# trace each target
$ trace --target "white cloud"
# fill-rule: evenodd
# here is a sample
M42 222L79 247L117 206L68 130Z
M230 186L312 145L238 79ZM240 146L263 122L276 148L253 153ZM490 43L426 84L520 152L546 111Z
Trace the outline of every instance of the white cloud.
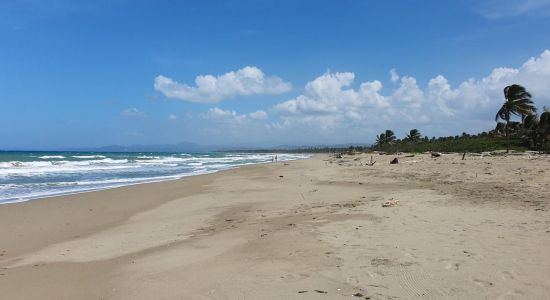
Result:
M126 108L128 109L124 109L120 114L121 116L126 117L144 117L145 115L145 113L136 108Z
M391 82L395 82L394 83L398 81L400 77L395 69L391 69L389 73Z
M259 68L252 66L248 66L236 71L232 71L219 76L207 75L201 75L196 77L195 82L195 86L190 86L184 83L179 83L170 78L160 75L155 78L154 87L156 90L162 93L167 97L186 101L202 103L214 103L237 96L244 96L268 94L281 94L291 90L291 84L276 76L266 76Z
M208 110L204 117L207 119L213 120L220 121L242 122L243 121L247 118L246 115L241 115L236 112L237 111L231 110L223 110L217 107L215 107Z
M258 111L253 112L249 114L249 116L251 119L258 120L263 120L267 119L268 116L266 112L262 110L258 110Z
M267 119L268 116L266 112L262 110L260 110L247 114L240 114L233 110L225 110L215 107L208 110L206 114L202 115L203 118L223 123L240 124L249 121L259 120L259 121Z
M278 104L274 107L274 111L284 116L309 114L310 115L319 115L336 114L341 113L344 108L347 111L356 111L361 110L368 106L381 107L386 107L389 103L381 96L378 93L382 86L381 82L377 81L363 83L357 91L350 87L355 77L354 73L348 72L343 73L327 73L306 84L305 90L305 94L288 101Z
M414 108L420 108L424 99L424 93L418 86L415 78L407 76L401 77L401 83L398 89L394 91L393 95L389 98L394 102L394 105L404 106Z
M168 116L168 120L173 121L177 120L178 118L177 116L173 114L169 114Z
M262 140L278 141L297 144L355 142L372 142L377 134L386 129L393 129L400 138L413 128L418 128L422 133L430 136L455 135L464 132L475 133L492 129L495 125L494 118L496 112L504 101L503 88L508 85L516 83L525 86L532 94L537 108L550 105L550 51L544 51L540 56L528 59L523 65L514 68L506 67L495 68L479 79L470 78L458 83L451 83L444 75L438 75L422 83L412 76L400 76L397 81L385 88L380 80L355 82L355 74L351 72L325 73L307 83L302 94L273 106L268 110L260 110L246 113L215 107L202 114L196 116L206 123L200 126L218 132L217 138L238 141L254 142Z
M447 132L488 130L487 125L492 126L494 115L503 101L503 87L516 83L524 86L533 94L533 98L538 107L550 104L550 51L546 50L539 57L530 59L518 68L496 68L485 77L480 79L469 79L453 87L443 75L439 75L428 81L427 87L420 87L414 77L408 76L399 77L399 85L389 93L382 94L382 83L377 80L361 83L358 88L353 89L354 73L326 73L308 83L303 94L274 106L272 111L280 116L281 120L269 125L270 129L300 129L314 128L318 130L333 130L345 128L368 128L376 131L386 128L400 128L404 130L414 127L429 127L441 134ZM395 71L394 80L398 76Z

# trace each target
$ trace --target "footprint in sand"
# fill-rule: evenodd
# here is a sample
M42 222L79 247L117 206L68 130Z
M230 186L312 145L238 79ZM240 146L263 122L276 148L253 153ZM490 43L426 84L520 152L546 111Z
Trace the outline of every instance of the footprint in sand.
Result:
M306 279L310 277L308 274L303 273L300 273L296 274L287 274L283 276L280 277L280 279L284 282L291 282L298 281Z
M515 279L515 277L513 273L508 271L502 271L500 272L502 279L506 280L510 280Z
M359 281L357 277L355 276L351 276L347 278L347 282L352 285L358 285L359 283Z
M475 284L481 287L490 287L494 286L494 283L487 281L479 279L474 279L476 278L472 279L471 279Z
M499 296L497 299L502 300L523 299L525 298L525 295L523 291L519 290L511 290L513 291L509 291Z
M455 263L449 262L448 262L445 267L445 269L450 270L458 271L460 268L460 264L456 262Z
M455 261L447 259L440 259L439 262L443 264L444 264L444 268L447 270L451 270L458 271L460 268L460 262Z

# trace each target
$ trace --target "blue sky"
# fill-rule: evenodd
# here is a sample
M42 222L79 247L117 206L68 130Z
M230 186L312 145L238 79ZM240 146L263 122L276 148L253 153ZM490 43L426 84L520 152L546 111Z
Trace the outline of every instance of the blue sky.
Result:
M0 0L0 149L38 149L97 146L113 144L168 144L186 141L208 144L239 144L258 145L372 142L380 131L390 128L400 137L413 127L430 136L485 131L494 128L494 114L501 103L503 86L512 83L524 84L531 92L538 107L550 104L550 0L486 0L470 1L412 0L391 1L346 0L332 1L238 0L156 1Z

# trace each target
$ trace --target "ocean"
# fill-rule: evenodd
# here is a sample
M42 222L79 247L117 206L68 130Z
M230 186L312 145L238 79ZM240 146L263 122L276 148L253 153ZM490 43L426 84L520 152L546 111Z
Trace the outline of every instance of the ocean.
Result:
M21 152L0 152L0 204L18 202L47 197L99 190L141 183L172 180L188 176L210 173L245 165L271 162L273 154L241 153L108 153L86 152ZM293 160L307 158L309 155L297 154L277 154L279 161Z

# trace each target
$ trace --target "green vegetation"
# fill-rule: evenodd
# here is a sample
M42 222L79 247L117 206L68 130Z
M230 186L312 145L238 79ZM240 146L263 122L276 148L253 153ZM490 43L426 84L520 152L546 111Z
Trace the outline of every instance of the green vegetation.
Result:
M477 135L471 135L464 133L460 136L455 136L432 138L425 137L416 141L406 138L402 140L397 140L394 144L376 145L371 149L389 153L404 152L416 153L429 152L479 152L499 150L509 147L514 150L523 151L528 149L523 139L515 137L498 137L490 133L484 132Z
M550 128L550 111L545 108L539 119L536 113L537 109L534 105L531 94L521 85L514 84L504 88L505 101L496 114L495 119L497 124L494 130L474 135L464 133L460 136L454 136L434 138L422 137L418 129L412 129L404 139L387 138L388 132L393 133L390 129L378 135L376 143L371 149L387 152L425 152L429 151L444 152L480 152L506 149L519 150L535 150L549 152ZM512 114L521 118L520 122L511 121ZM506 123L498 123L499 119Z

